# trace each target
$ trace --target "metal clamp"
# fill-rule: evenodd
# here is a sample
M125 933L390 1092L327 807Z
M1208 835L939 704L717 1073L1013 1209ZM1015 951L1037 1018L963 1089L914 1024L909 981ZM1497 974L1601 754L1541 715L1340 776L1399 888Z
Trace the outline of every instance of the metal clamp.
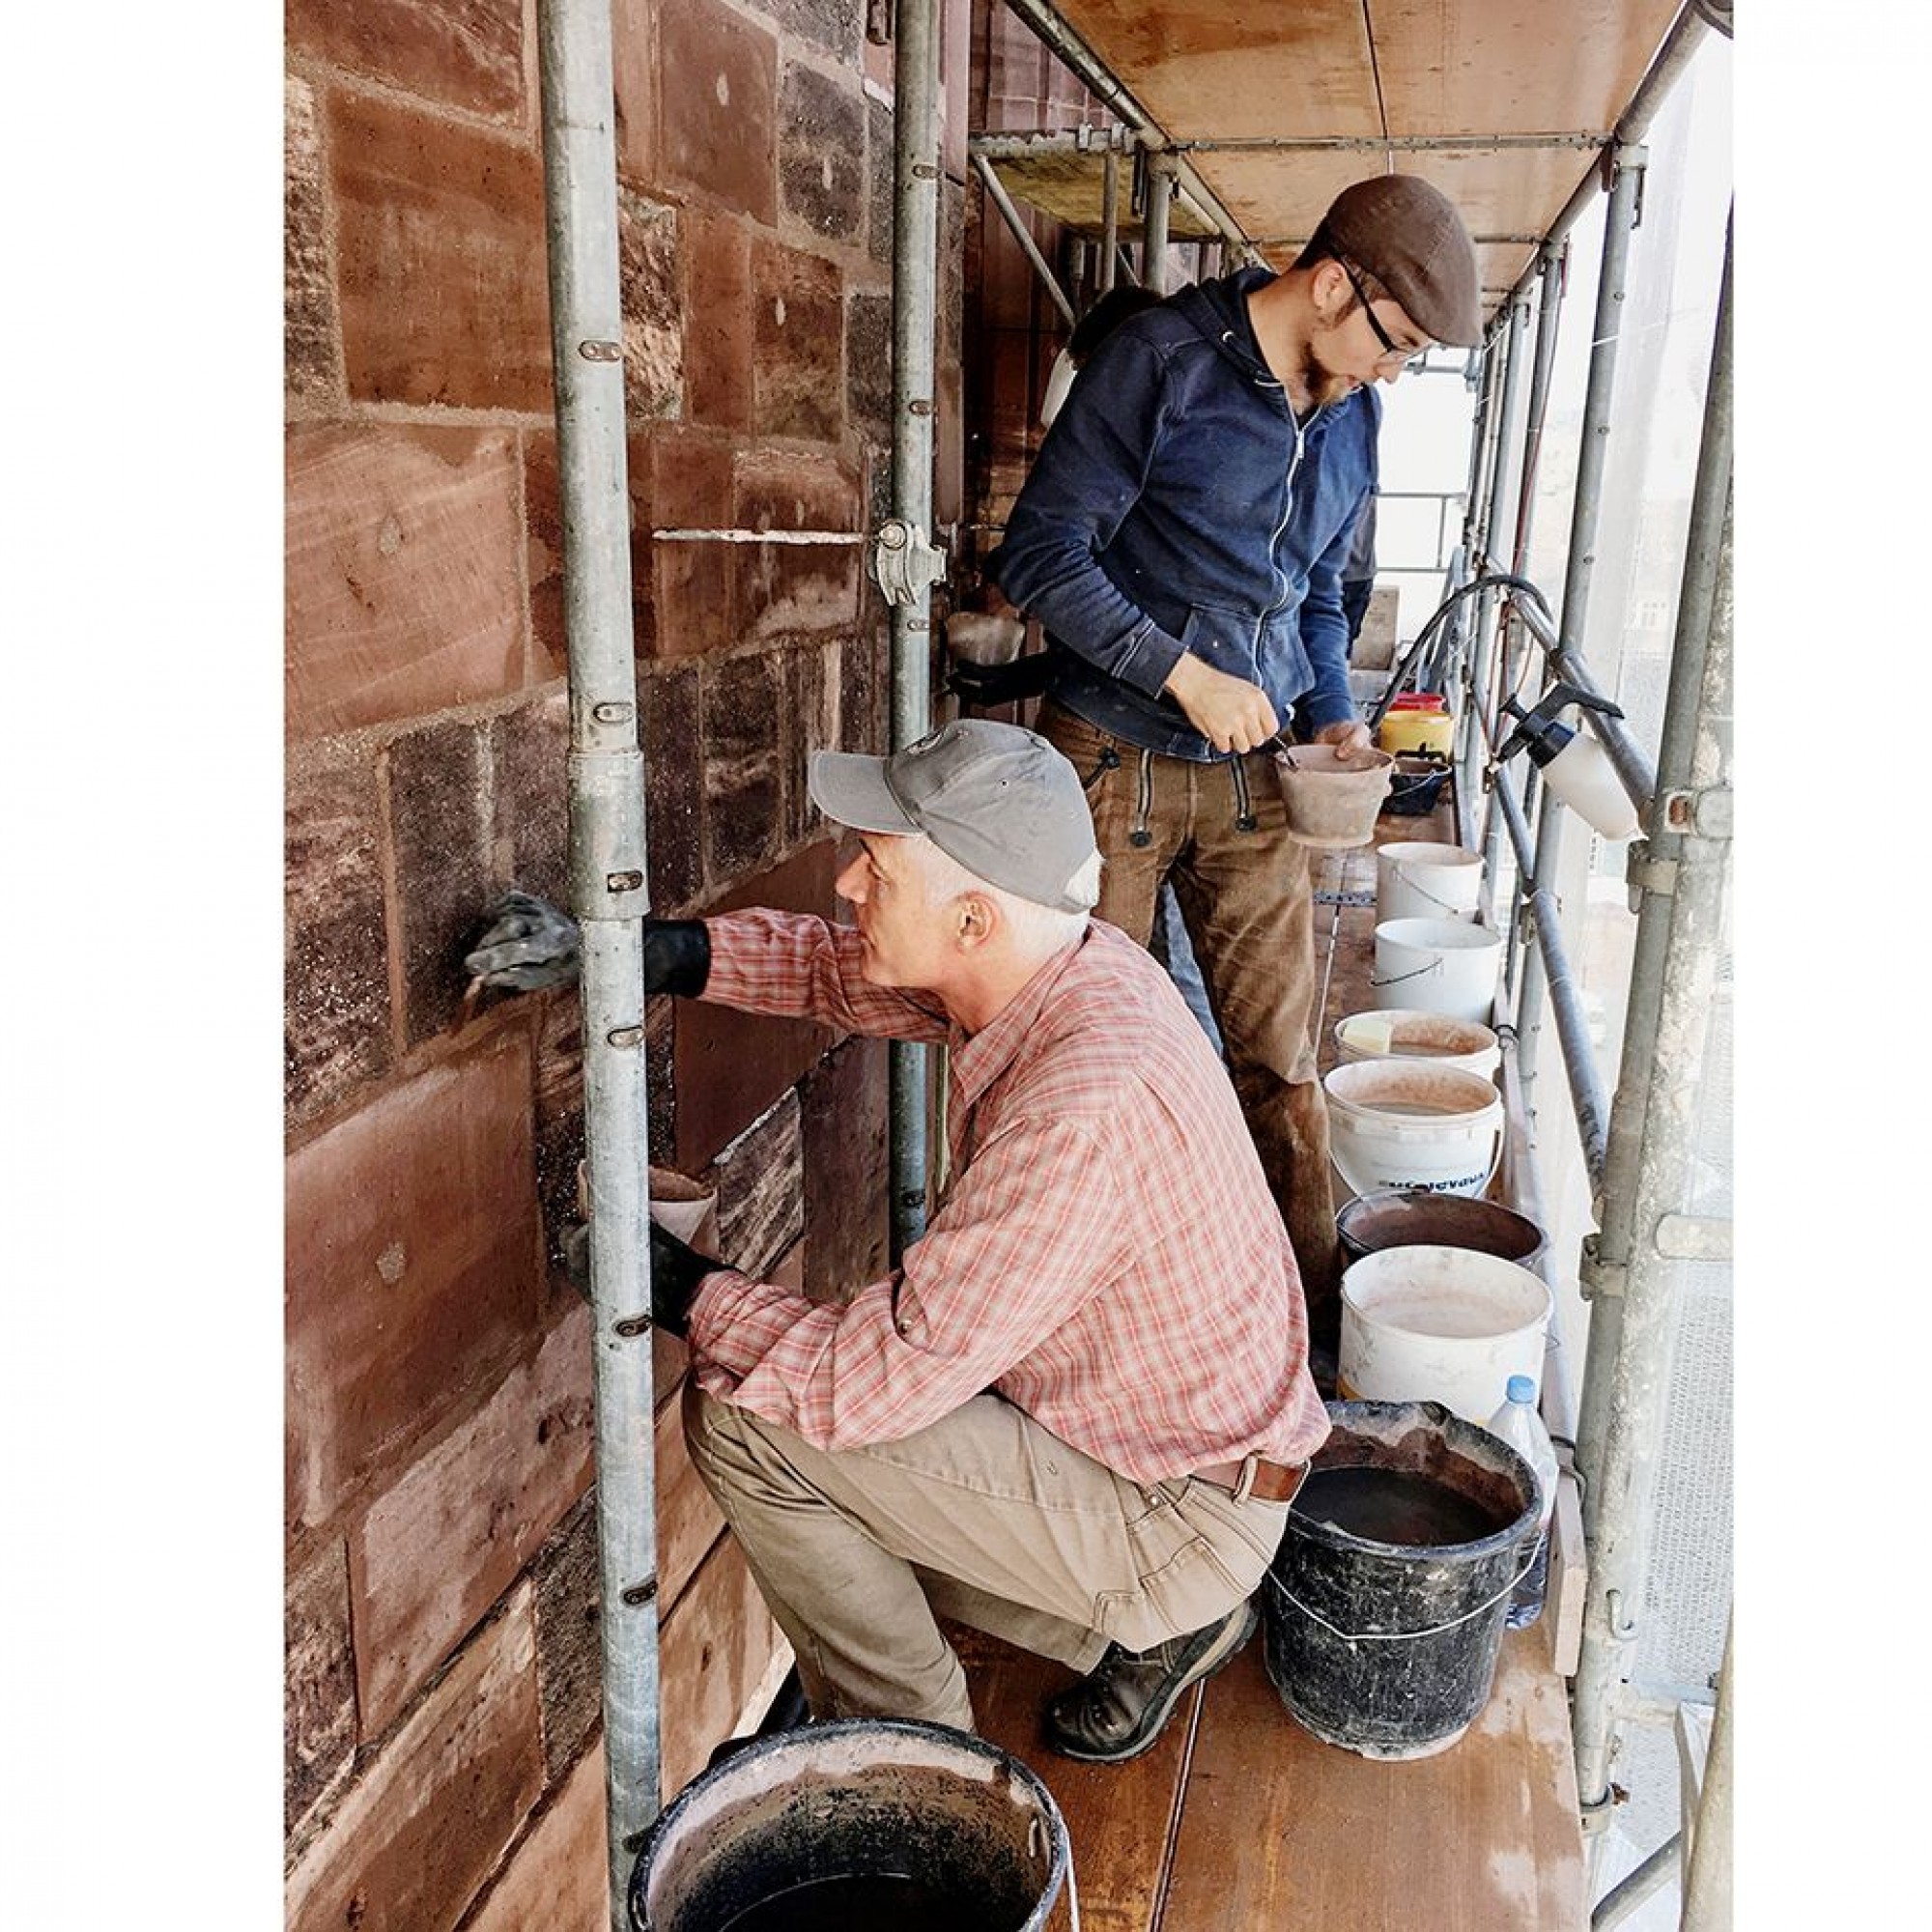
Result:
M1660 822L1675 833L1726 841L1734 837L1734 793L1729 785L1715 785L1702 788L1682 788L1661 792L1653 803Z
M889 605L901 607L923 602L930 586L946 580L947 554L927 542L923 532L903 519L891 519L880 526L871 554L871 572Z
M1605 1261L1601 1256L1600 1236L1592 1234L1585 1236L1580 1244L1578 1267L1578 1283L1582 1299L1587 1302L1599 1297L1621 1298L1625 1295L1629 1270L1627 1264Z

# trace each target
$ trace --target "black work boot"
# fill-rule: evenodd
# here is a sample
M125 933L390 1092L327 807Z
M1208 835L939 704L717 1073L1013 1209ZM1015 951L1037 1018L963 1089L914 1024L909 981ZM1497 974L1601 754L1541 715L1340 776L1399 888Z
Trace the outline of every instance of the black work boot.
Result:
M1131 1653L1112 1644L1098 1665L1076 1685L1048 1703L1043 1717L1047 1743L1061 1754L1087 1762L1122 1762L1151 1747L1183 1690L1213 1674L1234 1658L1252 1634L1258 1619L1251 1601L1242 1601L1223 1619L1195 1632L1171 1638L1144 1653Z

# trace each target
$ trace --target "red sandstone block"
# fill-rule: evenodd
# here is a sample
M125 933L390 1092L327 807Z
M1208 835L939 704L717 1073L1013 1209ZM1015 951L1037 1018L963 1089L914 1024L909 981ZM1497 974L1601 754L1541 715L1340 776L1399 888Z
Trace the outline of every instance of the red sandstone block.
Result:
M455 8L440 0L290 0L285 15L289 43L346 70L442 102L498 118L517 120L525 105L522 0L469 0Z
M704 781L708 877L728 882L765 865L781 840L784 799L781 748L784 681L782 657L777 653L706 662L700 671L705 726Z
M384 1928L384 1932L450 1932L514 1838L542 1788L543 1769L538 1733L530 1591L521 1586L500 1617L483 1630L420 1706L376 1752L323 1832L296 1863L286 1888L286 1932L345 1932L345 1928Z
M868 97L867 103L867 246L869 257L882 264L891 264L895 214L895 135L891 109ZM868 42L868 57L874 49Z
M891 440L893 390L892 364L893 337L891 290L855 289L848 295L845 355L848 415L854 430L882 443Z
M351 398L361 401L547 412L551 409L550 341L541 161L534 135L514 141L381 99L337 95L329 118L345 363Z
M611 20L616 158L621 182L648 189L658 180L657 142L660 114L658 101L661 63L657 31L658 0L611 0Z
M592 1478L593 1415L588 1311L580 1304L552 1332L532 1360L515 1368L482 1408L421 1456L368 1510L350 1541L361 1731L365 1739L381 1734L461 1637L507 1588Z
M762 434L834 441L843 430L843 280L836 264L761 240L753 246L753 269L756 300L754 395L754 425Z
M580 1760L562 1788L518 1846L467 1932L609 1932L607 1831L605 1802L606 1759L601 1739Z
M373 426L293 428L287 437L285 713L288 735L297 741L490 698L518 688L523 674L523 596L518 577L520 478L512 437L495 429Z
M862 43L861 36L867 9L854 0L764 0L760 9L794 34L838 55L846 66L855 64Z
M656 618L653 652L661 657L693 655L725 647L733 642L728 547L721 542L649 541ZM693 428L668 424L655 427L647 438L648 513L646 528L713 529L732 527L732 458L730 441Z
M834 76L804 63L791 63L783 70L779 99L778 163L781 211L787 222L797 223L815 237L840 242L856 242L865 218L866 160L866 111L855 76Z
M752 283L750 236L743 222L733 217L694 209L686 213L685 396L687 420L724 429L749 430L753 416L754 350L753 345L754 301Z
M971 103L973 0L942 0L940 18L940 100L943 174L962 182L972 174L967 148Z
M736 546L736 609L741 639L787 638L814 632L849 630L855 620L864 552L859 545L800 546L776 544ZM734 526L747 529L806 530L864 534L858 476L829 458L755 445L738 451L733 477Z
M679 266L679 218L676 211L627 192L619 194L619 267L623 321L625 405L631 422L677 415L683 404L682 280Z
M855 1037L846 1040L807 1074L800 1088L806 1248L805 1290L818 1299L839 1300L887 1273L889 1224L888 1123L889 1120L888 1045L884 1040Z
M807 1022L738 1013L696 1000L676 1005L677 1169L698 1175L724 1146L756 1120L815 1063L832 1038L829 1031ZM835 905L836 844L829 839L796 855L769 872L746 882L707 909L714 914L753 905L833 916Z
M646 761L647 867L653 915L675 916L701 891L703 802L698 668L695 666L659 666L639 681L640 739Z
M660 133L662 172L668 185L693 188L771 227L776 222L775 101L777 82L777 41L773 35L713 0L685 0L676 9L660 12L661 71L672 80L662 90Z
M666 1802L703 1768L717 1744L755 1722L789 1662L789 1648L760 1595L735 1538L722 1538L674 1609L665 1617L661 1632L663 1739L662 1791Z
M784 784L786 802L784 838L787 844L795 844L811 836L824 836L824 819L810 800L808 785L809 759L814 751L838 748L839 736L838 719L840 646L837 641L806 644L788 654Z
M382 1460L477 1393L518 1352L538 1307L538 1238L530 1139L531 1073L528 1040L521 1033L499 1032L475 1054L417 1075L296 1151L288 1161L285 1208L289 1513L292 1525L325 1523Z

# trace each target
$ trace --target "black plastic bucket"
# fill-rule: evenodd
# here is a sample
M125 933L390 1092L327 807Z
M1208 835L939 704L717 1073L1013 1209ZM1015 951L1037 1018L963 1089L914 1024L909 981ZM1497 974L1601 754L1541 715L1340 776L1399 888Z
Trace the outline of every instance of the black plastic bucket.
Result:
M1375 1191L1350 1201L1337 1212L1337 1236L1349 1263L1392 1247L1425 1245L1456 1247L1484 1253L1527 1266L1542 1253L1546 1240L1544 1230L1531 1218L1481 1197L1458 1196L1418 1188Z
M687 1785L655 1823L632 1874L628 1908L635 1932L1040 1932L1068 1876L1070 1847L1062 1815L1043 1782L1018 1759L977 1737L942 1726L895 1719L854 1719L813 1724L773 1735L733 1754Z
M1290 1714L1318 1739L1381 1760L1416 1758L1446 1749L1463 1734L1490 1697L1513 1586L1532 1556L1540 1524L1535 1477L1528 1463L1501 1440L1435 1403L1337 1402L1327 1405L1333 1429L1294 1503L1265 1588L1265 1667ZM1390 1530L1427 1540L1380 1540L1344 1526L1379 1518Z

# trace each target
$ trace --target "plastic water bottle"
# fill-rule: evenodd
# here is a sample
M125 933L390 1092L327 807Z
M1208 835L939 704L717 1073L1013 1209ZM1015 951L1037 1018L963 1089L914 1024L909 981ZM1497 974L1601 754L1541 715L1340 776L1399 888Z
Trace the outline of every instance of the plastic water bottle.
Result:
M1536 1406L1536 1385L1529 1376L1513 1375L1508 1378L1506 1400L1487 1424L1489 1431L1515 1448L1535 1472L1538 1491L1539 1527L1535 1553L1526 1575L1514 1591L1506 1620L1508 1628L1517 1629L1532 1624L1542 1612L1547 1583L1549 1528L1555 1501L1558 1468L1554 1448Z

